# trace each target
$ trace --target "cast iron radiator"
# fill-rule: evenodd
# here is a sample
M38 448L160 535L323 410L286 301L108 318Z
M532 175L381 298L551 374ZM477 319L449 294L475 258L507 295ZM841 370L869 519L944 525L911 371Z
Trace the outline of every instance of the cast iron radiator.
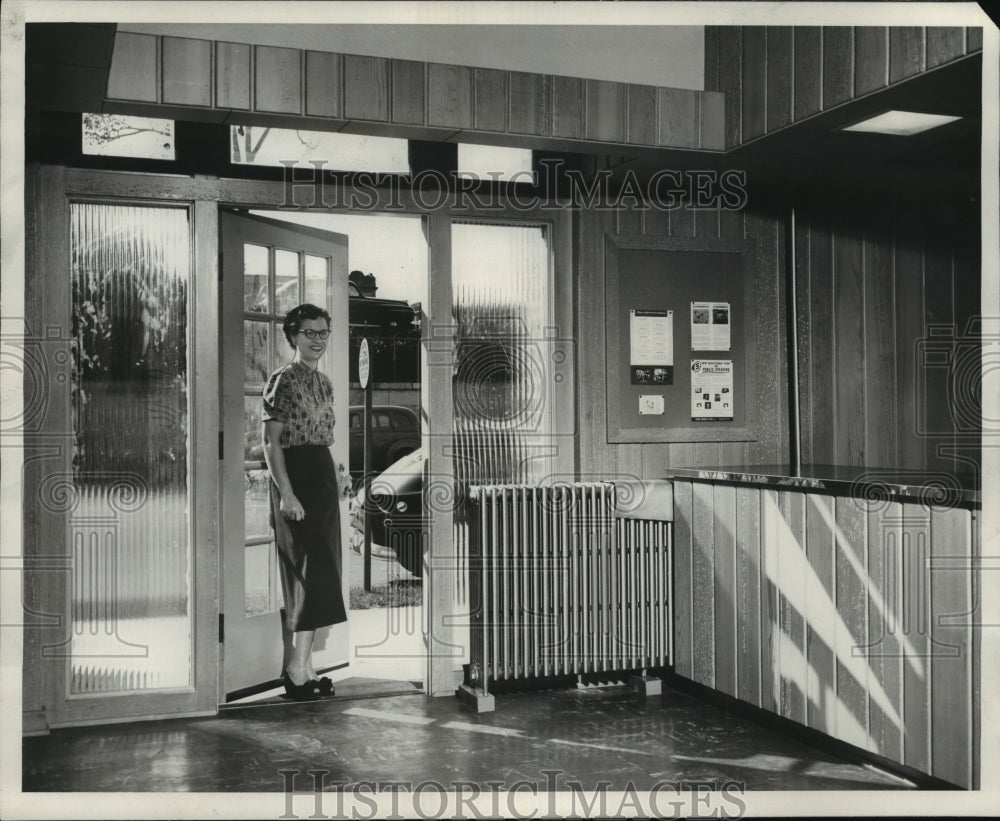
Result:
M491 682L659 667L672 663L672 575L670 522L620 517L615 484L608 482L549 486L481 486L470 488L470 659L465 684L488 693Z

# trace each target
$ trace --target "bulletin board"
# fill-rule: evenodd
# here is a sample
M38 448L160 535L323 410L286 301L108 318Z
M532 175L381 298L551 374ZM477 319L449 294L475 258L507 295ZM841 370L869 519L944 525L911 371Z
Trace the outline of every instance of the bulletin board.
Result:
M754 350L748 339L755 319L746 312L751 303L750 278L745 271L751 244L745 240L685 239L609 236L606 241L606 357L608 443L754 441Z

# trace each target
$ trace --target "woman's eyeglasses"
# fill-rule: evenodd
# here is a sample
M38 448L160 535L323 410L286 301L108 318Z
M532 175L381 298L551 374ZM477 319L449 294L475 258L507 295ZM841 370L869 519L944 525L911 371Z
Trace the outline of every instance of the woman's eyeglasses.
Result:
M318 338L325 341L330 335L330 330L322 330L318 331L309 329L300 330L299 334L305 335L307 339L312 340Z

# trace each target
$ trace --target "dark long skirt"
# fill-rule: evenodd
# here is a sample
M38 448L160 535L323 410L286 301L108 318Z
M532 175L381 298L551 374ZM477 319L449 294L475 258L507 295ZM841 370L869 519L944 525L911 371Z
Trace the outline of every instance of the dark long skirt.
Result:
M275 532L285 604L285 622L290 631L305 631L343 622L347 620L341 585L341 551L339 499L334 464L328 447L320 445L305 445L283 449L285 465L294 493L306 512L302 521L289 521L280 514L280 496L273 480L270 486L272 525Z

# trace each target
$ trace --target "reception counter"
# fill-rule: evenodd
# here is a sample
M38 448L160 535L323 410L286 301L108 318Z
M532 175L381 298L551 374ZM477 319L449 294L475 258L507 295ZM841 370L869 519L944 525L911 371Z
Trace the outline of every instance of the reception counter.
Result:
M670 470L674 497L675 673L874 754L962 787L973 788L978 765L978 623L979 490L964 476L812 465L795 472L781 466L736 466L723 468Z

